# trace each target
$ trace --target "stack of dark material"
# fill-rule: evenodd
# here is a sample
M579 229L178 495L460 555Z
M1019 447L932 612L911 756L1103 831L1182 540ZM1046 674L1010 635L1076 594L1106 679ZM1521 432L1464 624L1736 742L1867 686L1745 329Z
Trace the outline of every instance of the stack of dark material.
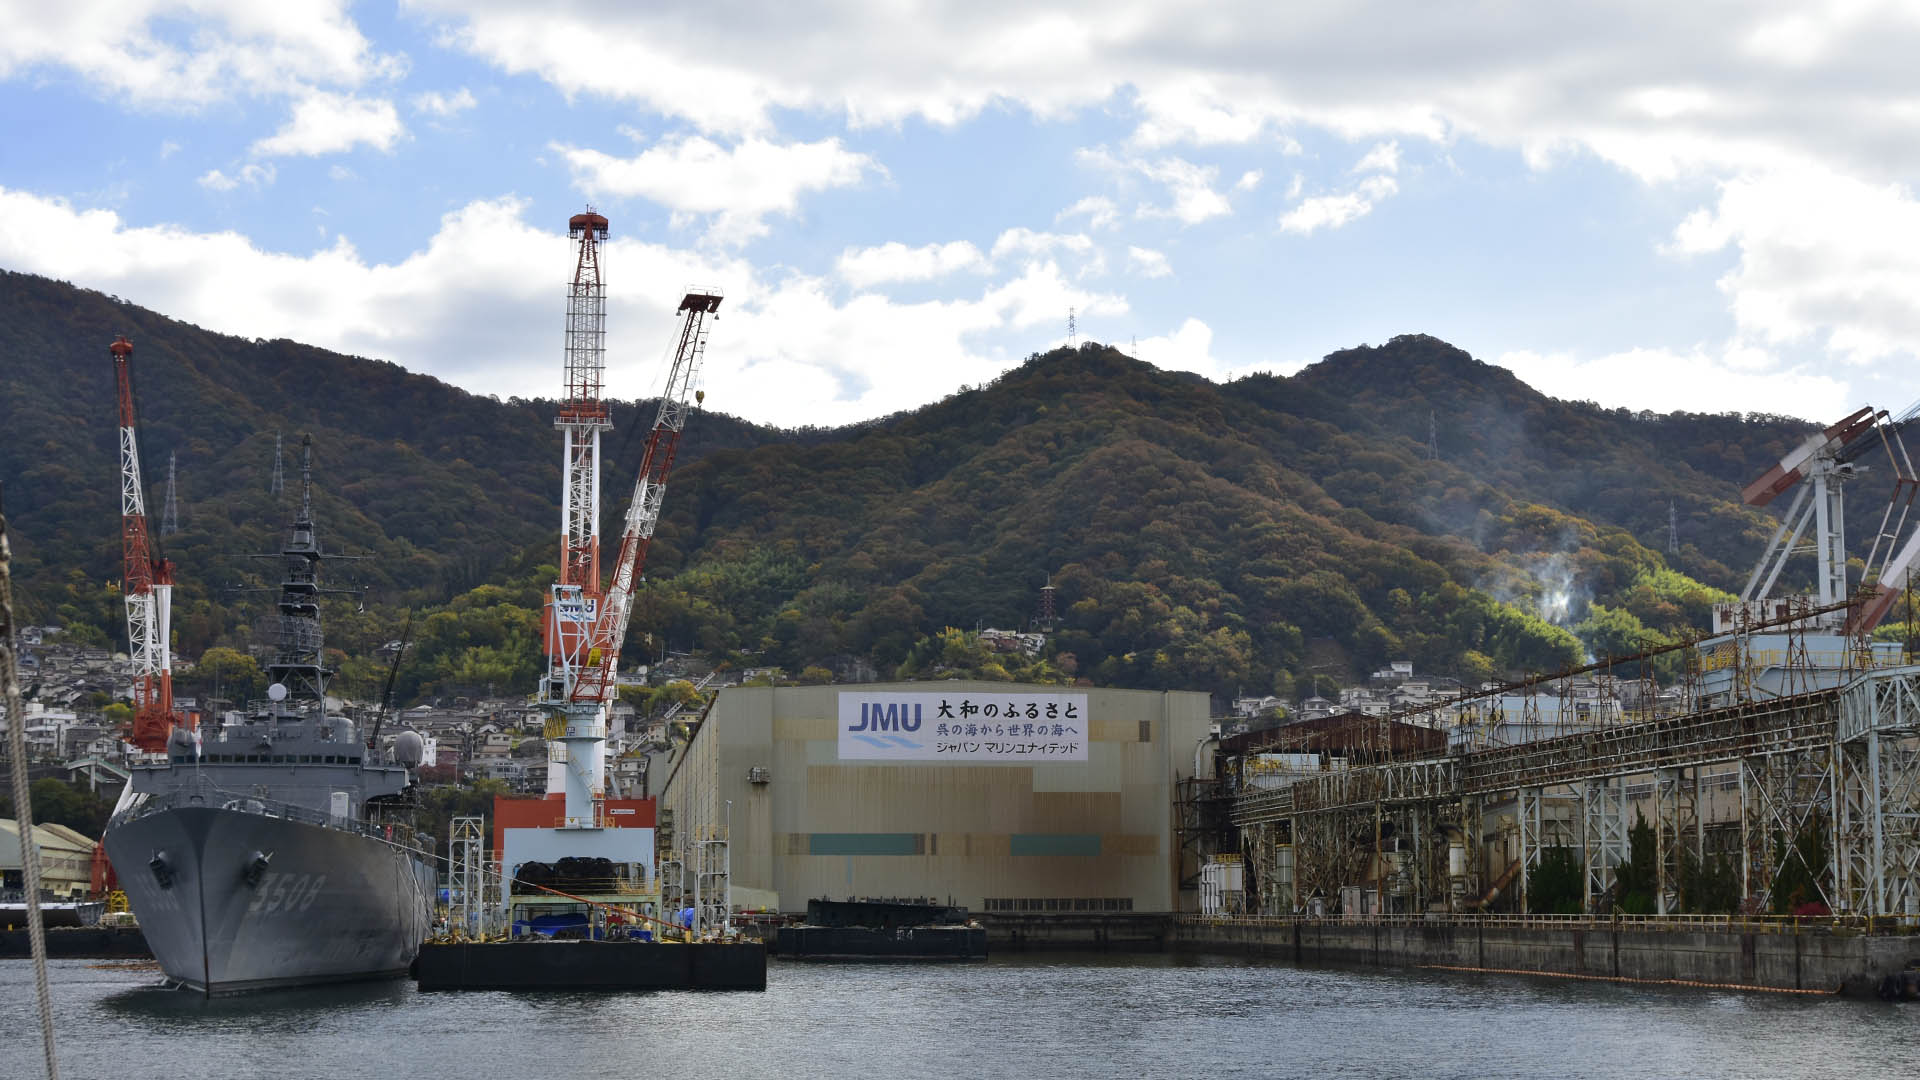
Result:
M987 958L986 929L970 922L967 909L923 900L862 900L810 900L805 925L780 927L776 940L775 953L787 958L841 960L856 959L966 960Z
M597 857L564 857L553 863L533 861L521 864L515 874L511 891L515 893L536 893L553 890L569 893L604 893L614 891L618 884L613 863L609 859Z

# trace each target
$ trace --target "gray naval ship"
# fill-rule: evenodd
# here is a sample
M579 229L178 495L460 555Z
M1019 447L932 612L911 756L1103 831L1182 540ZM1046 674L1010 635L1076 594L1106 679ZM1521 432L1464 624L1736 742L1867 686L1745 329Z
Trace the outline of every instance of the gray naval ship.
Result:
M318 573L323 554L312 521L310 438L303 450L301 507L280 557L285 569L278 602L280 631L266 701L253 704L245 718L202 739L178 727L170 737L167 758L136 766L123 804L109 823L103 843L155 958L170 980L210 996L315 983L404 975L428 931L434 877L429 850L414 838L404 814L423 746L417 733L402 732L389 758L368 747L349 718L327 712Z

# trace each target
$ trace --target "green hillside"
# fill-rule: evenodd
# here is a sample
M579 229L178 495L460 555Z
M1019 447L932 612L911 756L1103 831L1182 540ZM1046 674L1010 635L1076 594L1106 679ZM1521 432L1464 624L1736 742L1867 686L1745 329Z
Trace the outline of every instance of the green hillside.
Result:
M1407 336L1334 354L1293 377L1258 375L1222 385L1155 369L1097 344L1037 356L993 382L910 412L841 429L782 432L703 412L691 423L637 609L629 657L686 649L738 665L841 666L865 659L883 675L929 673L942 663L991 664L941 628L1025 627L1051 574L1060 621L1043 663L1020 674L1115 684L1294 693L1315 677L1345 682L1392 657L1467 678L1558 668L1592 653L1624 652L1700 625L1716 590L1738 589L1773 520L1740 505L1737 490L1812 428L1802 420L1693 411L1654 415L1544 398L1507 373L1431 337ZM379 361L208 333L100 295L23 274L0 275L0 472L27 595L38 616L89 623L118 638L118 544L111 377L104 346L118 332L132 339L154 517L169 450L180 456L182 533L167 542L181 569L180 649L242 644L263 603L221 590L258 577L238 554L271 549L289 510L266 492L273 431L314 434L324 528L335 546L377 557L336 570L335 582L365 589L366 611L334 609L331 638L349 657L397 634L403 607L423 613L422 646L402 685L409 696L469 685L531 691L539 595L552 570L558 487L551 403L484 399ZM623 403L609 444L608 533L616 528L651 412ZM1852 505L1856 536L1878 519L1871 473ZM1668 504L1678 514L1679 550L1667 552ZM369 660L353 662L348 677L375 680Z

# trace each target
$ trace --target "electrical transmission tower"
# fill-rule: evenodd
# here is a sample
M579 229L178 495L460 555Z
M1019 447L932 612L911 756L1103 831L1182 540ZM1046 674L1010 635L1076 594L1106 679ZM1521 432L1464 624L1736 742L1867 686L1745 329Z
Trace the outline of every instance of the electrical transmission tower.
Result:
M170 451L167 484L165 492L161 530L161 535L170 535L179 533L176 481L176 454Z
M280 432L276 431L270 486L270 493L276 496L283 494L284 488L284 481L282 436Z
M1069 349L1077 348L1077 336L1076 313L1074 308L1070 307L1067 323Z
M1677 525L1677 510L1674 502L1670 500L1669 504L1667 549L1668 553L1678 553L1679 547Z
M1437 421L1434 411L1430 409L1429 416L1429 430L1426 451L1427 460L1437 460L1439 456L1437 444Z
M1038 622L1038 629L1044 633L1050 633L1053 629L1056 618L1055 605L1055 588L1051 583L1050 572L1041 591L1041 601Z

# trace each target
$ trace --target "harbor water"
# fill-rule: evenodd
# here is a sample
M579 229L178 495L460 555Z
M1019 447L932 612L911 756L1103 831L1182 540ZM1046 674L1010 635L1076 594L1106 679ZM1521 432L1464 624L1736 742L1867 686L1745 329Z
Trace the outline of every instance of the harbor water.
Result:
M421 993L404 980L214 999L163 989L151 963L56 960L51 969L62 1076L76 1080L261 1078L530 1077L1166 1077L1809 1077L1911 1074L1920 1061L1920 1006L1820 997L1672 989L1516 976L1309 968L1188 955L1010 955L973 965L771 963L765 993ZM0 1078L42 1075L29 962L0 960Z

